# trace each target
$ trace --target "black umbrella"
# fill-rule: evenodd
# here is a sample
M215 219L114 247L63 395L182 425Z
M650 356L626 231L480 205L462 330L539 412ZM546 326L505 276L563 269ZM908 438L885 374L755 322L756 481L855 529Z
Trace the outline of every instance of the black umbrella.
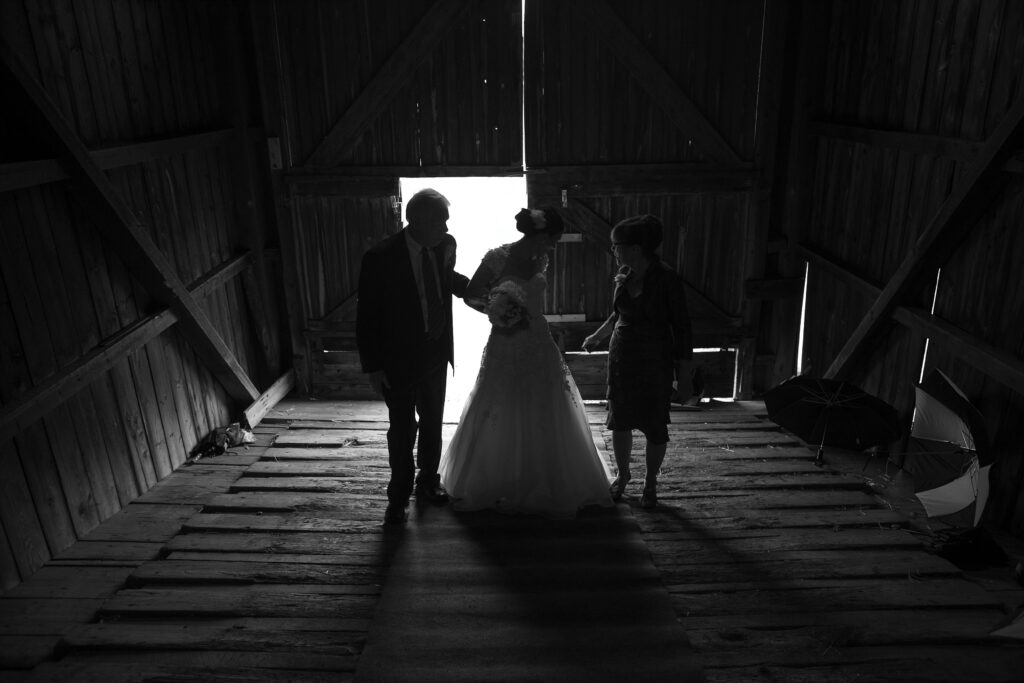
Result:
M887 403L852 384L843 381L799 376L790 379L766 392L763 397L770 419L807 442L820 444L816 462L821 463L823 449L825 445L854 450L863 450L872 446L896 440L902 431L896 410Z

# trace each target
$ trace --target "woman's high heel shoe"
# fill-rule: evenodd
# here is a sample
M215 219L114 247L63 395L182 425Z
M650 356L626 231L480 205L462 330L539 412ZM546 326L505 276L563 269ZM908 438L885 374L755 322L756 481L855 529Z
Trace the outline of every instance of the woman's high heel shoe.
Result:
M611 485L609 489L612 500L616 502L620 501L627 485L630 479L621 480L620 478L616 478Z
M657 505L657 500L656 487L652 486L645 486L640 503L642 508L649 509L654 509Z

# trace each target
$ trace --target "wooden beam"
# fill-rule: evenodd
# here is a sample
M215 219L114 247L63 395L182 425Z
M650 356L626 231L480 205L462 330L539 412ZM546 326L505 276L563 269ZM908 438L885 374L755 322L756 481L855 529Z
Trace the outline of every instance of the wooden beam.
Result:
M80 359L63 369L59 376L53 377L19 396L0 411L0 443L26 428L70 398L116 364L122 361L127 353L141 347L177 322L177 317L169 308L161 312L140 320L107 339Z
M820 121L808 123L808 132L812 135L864 144L869 146L889 148L920 154L924 154L948 158L963 162L969 162L974 158L982 147L982 143L967 140L934 135L927 135L838 124Z
M0 443L16 434L36 420L46 415L94 381L132 352L144 346L178 321L178 316L168 308L155 314L139 320L104 340L82 358L63 369L59 375L48 378L45 382L16 397L0 410ZM196 297L203 298L243 271L249 264L248 254L241 254L221 264L189 285L189 289Z
M610 234L612 226L588 206L576 198L569 198L566 205L561 211L582 233L602 247L606 251L611 252L611 241Z
M797 259L792 248L808 223L812 201L815 140L808 133L808 119L818 107L826 60L830 4L818 2L794 2L783 0L789 15L779 85L779 119L777 149L771 183L772 207L766 251L774 257L776 273L780 276L803 277L805 265ZM772 302L769 318L763 319L757 338L775 351L769 383L774 384L795 373L799 364L798 345L801 309L801 300ZM766 3L766 10L778 12L778 8Z
M876 298L883 291L879 285L854 272L850 267L822 251L808 244L800 243L795 246L795 250L799 256L863 295L867 297Z
M321 321L343 321L347 316L355 314L358 298L358 293L353 293L332 310L322 317Z
M476 0L436 0L417 25L412 30L397 50L381 68L352 104L330 130L306 162L305 166L324 167L335 165L359 140L383 109L415 74L418 68L445 36L460 17Z
M285 48L282 44L282 29L279 22L280 3L273 2L246 3L245 10L249 13L252 48L252 58L258 81L257 89L260 94L261 116L266 138L262 147L267 154L270 185L268 201L272 203L277 240L280 250L281 284L284 292L284 316L287 322L287 348L290 353L289 365L296 371L296 383L307 394L311 386L309 357L302 331L305 321L297 269L298 258L294 231L290 188L284 180L284 169L292 167L295 163L291 142L296 139L292 123L296 118L288 81L290 71L285 68Z
M285 172L284 177L289 184L294 185L309 181L325 179L331 180L336 179L344 181L354 178L405 177L509 177L522 176L524 172L520 166L478 165L427 165L423 166L403 165L341 165L343 166L320 167L297 166Z
M0 164L0 191L4 192L26 188L66 179L68 175L56 159L45 159L31 161L6 163Z
M188 285L188 289L195 297L204 298L251 266L251 256L250 252L244 252L223 262Z
M263 162L268 158L265 149L265 130L255 134L249 124L255 114L250 107L253 97L250 69L254 59L251 41L242 29L243 15L248 18L246 5L233 3L219 4L210 7L211 16L219 28L213 39L223 46L226 56L216 61L215 71L226 94L221 103L223 117L233 124L233 133L226 157L229 172L234 180L230 185L233 196L232 207L236 225L242 226L237 239L251 252L252 267L243 274L242 287L250 315L250 321L259 343L255 366L259 377L270 379L281 373L280 320L264 257L264 248L269 230L266 217L270 213L265 188L270 173Z
M273 407L293 390L295 385L295 376L293 371L289 370L279 378L244 411L245 424L251 429L256 427Z
M604 37L606 47L616 53L638 82L679 129L692 138L693 144L712 161L736 164L742 160L686 94L651 54L647 48L622 22L604 0L589 0L577 3L577 15Z
M62 146L73 184L79 191L75 195L94 216L94 224L136 278L161 302L174 310L190 343L232 397L246 404L260 394L202 309L193 298L165 256L149 236L148 232L103 172L93 160L85 146L47 94L4 39L0 39L0 62L39 113L43 124Z
M746 299L755 300L777 300L799 298L803 293L804 277L775 277L772 278L748 279L744 285Z
M303 176L286 176L287 181L294 196L314 196L382 197L399 196L399 176L358 176L336 175L305 175Z
M910 250L906 257L825 373L826 378L841 377L848 372L854 357L863 347L866 341L899 304L899 300L928 270L944 263L977 221L979 214L1003 189L1008 179L1000 168L1016 150L1013 145L1024 127L1024 97L1020 97L980 150L974 163L966 169L948 197Z
M113 147L91 150L89 154L95 164L104 170L145 162L156 158L224 145L233 131L226 129L135 143ZM0 192L26 188L67 179L71 176L58 159L43 159L32 161L0 164Z
M751 190L757 182L759 173L753 164L739 164L733 165L692 163L688 164L635 164L531 167L527 172L531 179L531 190L539 196L557 198L563 189L575 196L597 196L651 194L665 195L704 192L738 192Z
M767 247L774 201L773 189L780 146L780 123L783 109L789 106L783 87L786 74L785 56L792 29L791 6L784 0L768 0L764 3L758 79L758 103L756 111L753 161L761 171L758 175L756 185L748 195L744 235L740 247L745 249L741 262L746 264L744 276L747 282L763 282L769 267L776 268L776 263L769 264ZM768 337L771 332L773 307L752 301L741 309L744 328L756 333L740 340L738 346L735 397L745 401L775 385L776 381L765 372L757 359L765 357L759 346L780 350L795 359L795 348ZM790 341L799 328L794 325L782 341ZM744 252L737 248L737 256Z
M948 350L965 362L994 380L1020 394L1024 394L1024 362L1015 356L999 349L955 326L919 308L900 307L896 309L893 317L904 326L914 329L929 337L939 346Z
M932 339L936 344L949 350L971 366L1013 390L1024 394L1024 362L1012 355L995 347L981 339L919 308L900 306L893 311L893 318L902 325ZM881 292L880 287L853 272L846 266L820 251L807 245L798 245L797 251L815 266L832 275L863 294L877 297Z
M233 133L232 129L219 129L216 130L168 138L136 142L131 144L92 150L90 154L94 162L103 170L145 162L152 159L222 146L229 142Z

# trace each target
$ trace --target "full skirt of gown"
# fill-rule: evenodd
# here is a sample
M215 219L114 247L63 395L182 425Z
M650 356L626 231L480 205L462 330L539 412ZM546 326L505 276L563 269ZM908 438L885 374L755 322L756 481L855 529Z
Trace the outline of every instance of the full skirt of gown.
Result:
M612 506L609 491L610 471L595 445L578 389L541 315L536 317L528 328L511 333L493 328L485 347L477 380L464 408L457 430L441 460L440 475L457 511L492 509L502 512L541 515L551 518L572 518L581 507L593 505Z

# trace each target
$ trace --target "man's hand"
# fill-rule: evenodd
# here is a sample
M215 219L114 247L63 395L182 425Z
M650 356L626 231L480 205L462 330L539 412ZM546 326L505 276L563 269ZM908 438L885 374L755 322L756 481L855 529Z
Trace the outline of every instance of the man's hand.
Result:
M369 373L368 377L371 387L376 394L383 397L385 388L390 388L390 385L387 379L386 374L383 370L377 370Z
M594 335L590 335L583 340L582 345L582 349L588 353L592 351L600 344L600 340Z

